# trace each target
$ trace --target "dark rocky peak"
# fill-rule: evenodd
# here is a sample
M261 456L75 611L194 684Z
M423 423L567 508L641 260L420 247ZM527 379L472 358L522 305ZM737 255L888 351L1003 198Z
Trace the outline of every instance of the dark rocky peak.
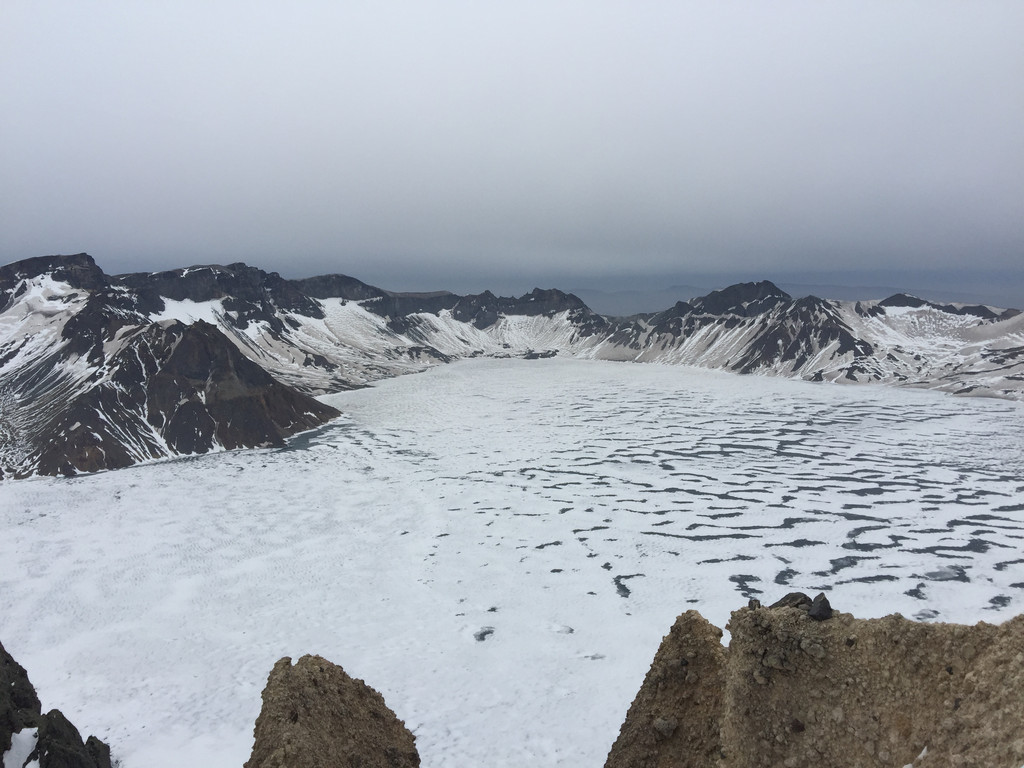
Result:
M353 277L339 274L329 274L289 281L296 289L307 296L319 299L338 298L353 301L362 301L386 296L387 292L381 289L363 282Z
M750 317L763 313L780 303L791 300L791 296L768 280L755 283L739 283L691 300L690 304L695 313L718 315L731 314Z
M495 323L500 316L518 315L527 316L552 315L564 311L576 311L580 313L578 317L573 318L574 322L584 322L584 315L588 316L594 315L582 300L576 296L556 289L546 289L534 288L531 292L518 298L510 297L498 297L489 291L476 295L462 297L452 311L453 317L464 322L471 322L477 327L483 329Z
M458 303L461 297L453 293L442 291L441 292L417 293L384 292L382 296L366 301L363 305L365 309L381 316L390 318L397 321L411 314L418 313L438 314L442 310L451 309Z
M973 316L983 320L996 320L1002 317L985 305L969 305L939 304L906 294L896 294L878 302L877 307L928 308L960 316Z
M139 295L139 304L151 312L159 312L165 307L163 299L199 302L221 300L226 311L234 314L228 318L238 327L244 329L251 322L265 321L277 332L283 331L284 327L277 312L289 312L322 319L323 314L319 304L302 291L293 281L284 279L276 272L268 272L237 262L227 265L202 265L154 273L134 273L119 275L115 279L118 284L131 289Z
M876 304L866 304L857 300L854 307L854 311L859 315L863 317L876 317L885 314L885 309Z
M893 307L918 308L931 305L927 301L911 295L903 293L899 293L891 296L878 302L877 306L884 307Z
M532 292L523 296L518 299L518 305L523 307L524 311L516 313L529 315L555 313L568 310L589 309L581 299L573 294L554 289L543 290L535 287Z
M142 293L150 294L178 301L187 300L202 302L223 298L228 295L238 295L235 275L228 268L218 265L198 265L192 267L149 273L130 273L115 276L114 280L120 284Z
M499 317L501 300L488 290L480 294L461 297L452 309L452 316L457 320L472 324L479 329L484 329L496 323Z
M402 318L415 313L439 314L442 310L450 310L456 320L472 324L481 330L492 325L503 315L550 315L567 310L575 310L580 314L572 319L577 324L585 324L590 317L596 317L579 297L555 289L545 290L535 288L532 292L518 298L497 296L487 289L482 293L462 296L448 292L416 293L384 292L383 296L366 301L363 305L366 309L391 320L391 327L400 333L405 325Z
M657 313L652 314L649 319L653 325L663 320L674 317L678 317L692 313L696 311L693 305L685 301L677 301L672 307Z
M108 286L108 278L88 254L82 253L73 255L59 255L36 257L16 262L0 267L0 310L7 309L16 298L27 290L25 281L47 275L56 281L67 283L74 288L86 291L100 290Z
M71 255L54 255L30 258L0 267L0 291L15 288L20 281L48 274L55 280L67 283L75 288L86 290L97 290L108 285L108 278L95 263L92 257L85 253Z
M960 314L969 315L973 315L983 319L1002 319L1003 313L997 313L987 306L981 305L963 306L958 308Z
M814 296L805 296L793 301L787 311L792 314L798 314L809 317L814 316L825 317L838 320L840 316L835 302Z
M964 305L958 306L951 304L940 305L942 306L933 305L937 308L948 313L963 316L973 316L985 320L995 320L1000 318L1000 315L992 311L989 307L982 305Z

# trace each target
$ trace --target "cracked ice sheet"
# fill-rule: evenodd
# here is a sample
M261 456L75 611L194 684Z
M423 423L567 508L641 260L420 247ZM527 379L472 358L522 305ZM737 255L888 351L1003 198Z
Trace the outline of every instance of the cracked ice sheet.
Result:
M1024 587L1024 412L1020 405L885 388L832 386L651 365L556 360L469 361L325 399L347 413L339 422L295 439L287 449L223 453L68 480L40 479L0 485L0 627L5 645L28 670L46 706L59 706L82 731L106 739L126 768L196 764L238 767L248 756L262 688L274 660L319 653L379 690L414 732L425 766L601 765L661 638L679 613L694 607L720 627L750 595L772 601L788 591L827 591L834 607L864 617L893 612L941 621L1000 621L1019 611Z

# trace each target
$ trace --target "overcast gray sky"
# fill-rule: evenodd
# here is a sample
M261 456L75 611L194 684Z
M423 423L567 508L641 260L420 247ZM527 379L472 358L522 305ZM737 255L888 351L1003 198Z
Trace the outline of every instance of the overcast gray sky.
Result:
M89 251L108 273L240 260L293 277L339 271L395 289L615 285L693 283L692 274L874 284L889 278L956 281L969 273L994 286L1024 281L1024 2L871 1L803 2L414 1L198 2L1 0L0 22L0 262L52 253Z

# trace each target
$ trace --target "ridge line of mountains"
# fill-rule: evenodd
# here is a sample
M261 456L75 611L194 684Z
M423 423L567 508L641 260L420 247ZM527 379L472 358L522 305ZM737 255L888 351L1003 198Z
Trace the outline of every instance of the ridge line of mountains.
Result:
M282 445L287 437L318 426L341 414L315 397L464 358L573 356L578 358L691 365L743 374L763 374L832 382L874 382L929 388L954 393L1024 400L1024 314L982 305L938 304L901 293L880 301L836 301L812 297L794 298L770 282L742 283L655 312L619 318L595 314L574 294L538 288L519 298L439 292L398 294L337 274L294 280L241 263L196 266L162 272L107 275L84 254L36 257L0 267L0 479L78 473L126 467L144 461L245 447Z

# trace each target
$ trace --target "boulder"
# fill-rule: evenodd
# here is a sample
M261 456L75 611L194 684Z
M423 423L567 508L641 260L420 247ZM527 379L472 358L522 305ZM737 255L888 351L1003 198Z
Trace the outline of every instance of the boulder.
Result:
M304 655L295 665L289 657L281 658L273 667L262 695L263 705L254 728L255 741L251 756L243 768L410 768L420 764L413 736L386 703L380 694L361 680L351 678L342 668L319 656Z

